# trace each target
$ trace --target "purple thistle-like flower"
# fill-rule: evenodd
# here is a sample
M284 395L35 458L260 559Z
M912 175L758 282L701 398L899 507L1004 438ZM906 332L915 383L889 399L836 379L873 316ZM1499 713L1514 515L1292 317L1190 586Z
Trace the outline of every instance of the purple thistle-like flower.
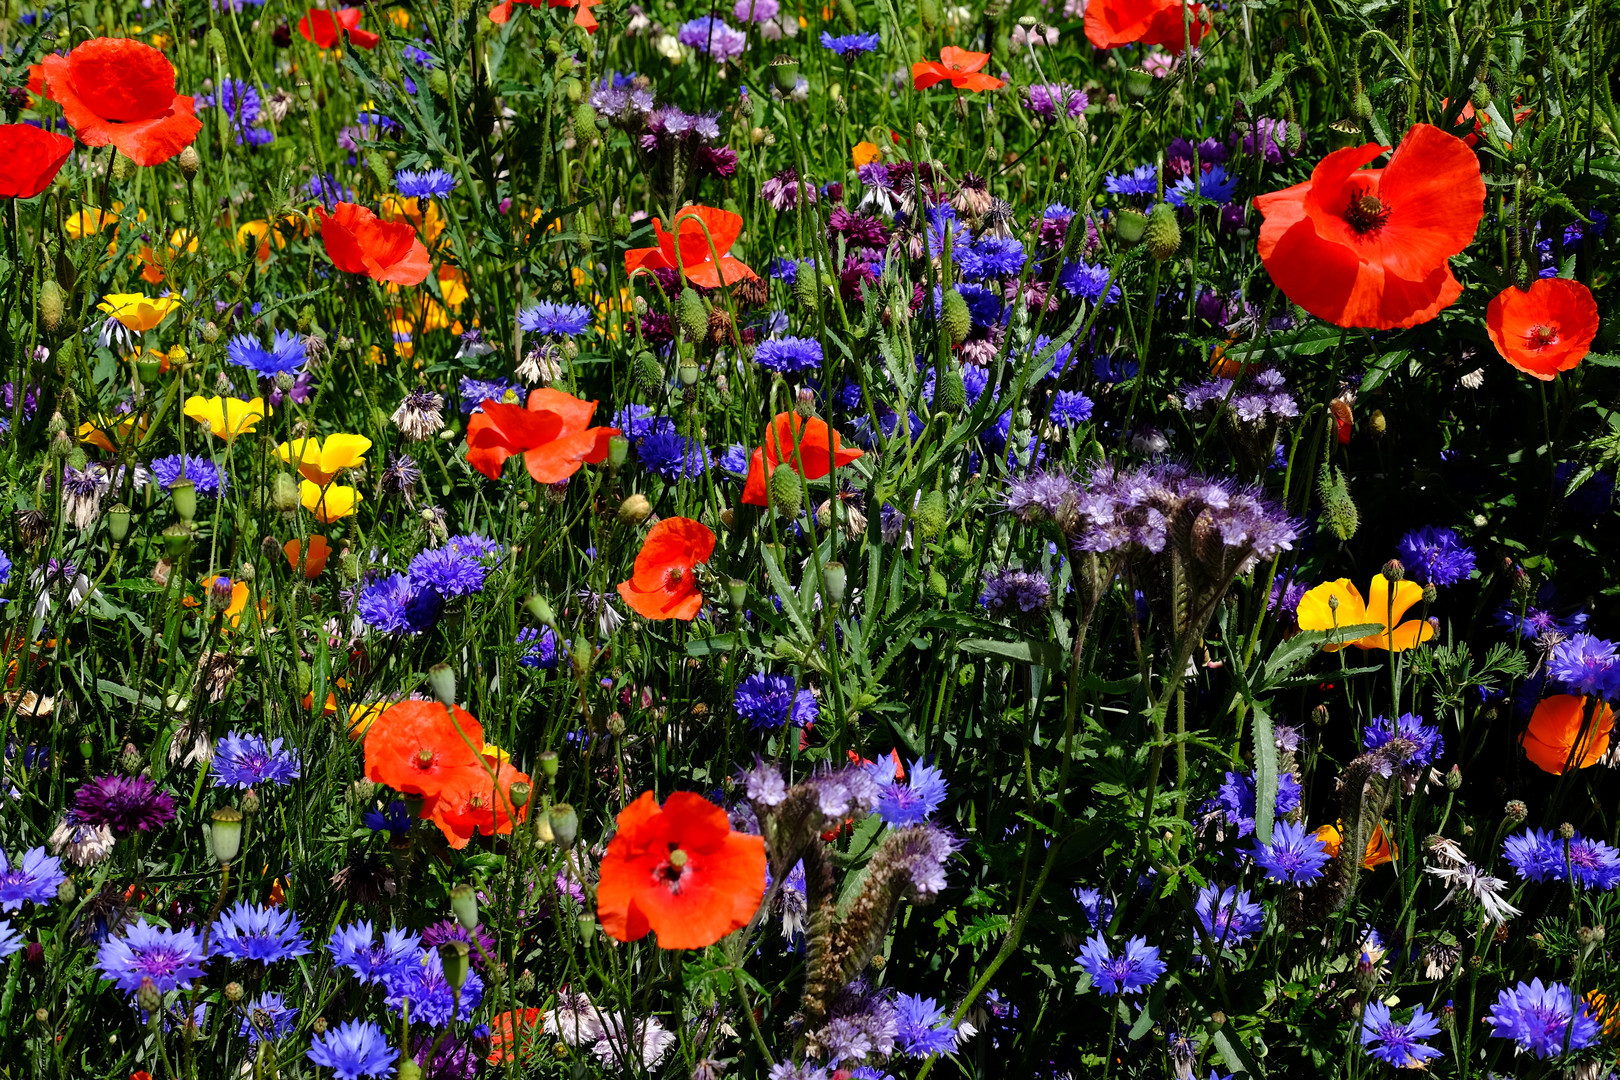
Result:
M98 949L97 968L122 991L134 994L144 978L150 978L160 993L189 988L192 980L203 975L202 965L208 955L192 929L173 931L150 924L144 918L128 929L122 937L109 938Z
M905 782L894 781L891 763L886 759L866 766L878 784L881 793L875 810L885 823L897 827L921 824L930 818L943 801L947 790L947 784L940 769L918 761L912 762Z
M1091 976L1093 986L1103 997L1120 994L1135 995L1154 984L1167 969L1167 965L1159 959L1159 949L1147 944L1144 937L1133 937L1125 944L1124 951L1117 957L1112 955L1102 934L1098 933L1087 940L1076 960L1080 967Z
M122 836L134 830L149 832L162 827L175 818L173 795L160 789L146 776L109 775L90 780L77 790L70 816L75 824L108 827L115 835Z
M1386 717L1379 717L1362 729L1364 748L1369 751L1379 749L1398 737L1413 744L1413 751L1405 764L1408 768L1420 769L1433 765L1444 752L1444 741L1439 728L1425 724L1422 717L1408 712L1393 720Z
M283 738L267 741L261 736L253 734L243 735L233 730L217 742L211 766L214 773L213 786L245 788L262 783L289 785L301 775L300 757L295 749L283 749Z
M979 599L980 604L993 615L1026 615L1047 610L1052 602L1052 585L1045 575L1017 568L1005 567L986 574L983 584L983 591Z
M1539 978L1501 991L1486 1020L1493 1026L1493 1036L1514 1040L1519 1048L1541 1058L1558 1057L1568 1050L1581 1050L1597 1041L1601 1029L1584 1002L1575 1001L1569 985L1554 983L1544 985Z
M177 454L155 459L148 466L157 486L167 492L182 477L191 481L197 494L205 496L216 496L228 488L228 479L216 463L206 458Z
M1433 584L1440 587L1449 586L1467 579L1475 568L1475 552L1463 545L1453 529L1442 527L1423 527L1408 533L1397 543L1397 550L1408 577L1420 584Z
M1257 839L1252 849L1254 859L1270 880L1291 884L1307 883L1321 876L1321 867L1327 863L1329 856L1322 841L1298 823L1282 821L1275 824L1271 844L1261 844Z
M1367 1002L1363 1012L1360 1030L1360 1043L1370 1055L1398 1068L1423 1068L1428 1060L1442 1056L1442 1052L1419 1041L1438 1034L1440 1029L1433 1016L1420 1005L1414 1008L1411 1018L1405 1022L1393 1021L1389 1007L1383 1002L1375 999Z
M1055 120L1061 112L1071 118L1079 117L1090 104L1086 92L1074 88L1066 83L1050 83L1046 84L1032 84L1024 88L1023 97L1026 108L1048 121Z
M1581 630L1588 621L1587 612L1577 610L1567 616L1559 616L1554 609L1556 598L1553 582L1548 581L1538 589L1533 602L1521 608L1519 603L1510 601L1497 611L1494 617L1498 624L1533 642L1548 634L1567 637Z
M1572 694L1591 695L1609 699L1620 697L1620 656L1615 643L1581 631L1555 644L1547 661L1547 671L1551 678L1564 685Z
M67 877L60 867L60 858L49 855L45 847L35 847L25 852L19 861L9 861L4 852L0 849L0 910L17 911L26 902L44 906L56 900L58 888Z
M765 731L779 728L790 721L796 726L802 727L815 722L820 712L813 693L807 689L799 690L793 676L760 672L741 680L734 694L734 705L739 716L748 721L753 730Z
M350 1020L326 1031L314 1039L306 1056L317 1065L332 1069L339 1080L357 1080L392 1076L399 1053L390 1046L387 1037L378 1025L370 1021Z
M915 1058L922 1059L954 1049L957 1041L957 1034L948 1017L933 998L902 994L897 995L895 1002L896 1041L903 1052Z
M819 368L823 359L822 346L815 339L787 337L763 341L757 348L753 356L754 362L764 368L785 374Z
M521 650L518 662L520 666L548 670L556 669L561 654L556 636L549 626L540 628L526 627L519 631L517 640Z
M1574 881L1580 886L1602 890L1613 889L1620 880L1620 851L1605 842L1584 837L1577 833L1569 842L1567 853L1567 867Z
M1206 885L1197 894L1194 911L1205 933L1219 949L1233 947L1241 944L1260 932L1264 925L1264 909L1250 900L1250 891Z
M302 936L300 924L296 915L278 907L260 906L239 902L215 920L212 933L215 951L232 959L257 961L266 964L309 954L309 941Z
M830 237L844 236L848 248L867 248L880 250L887 246L890 230L881 219L853 213L841 206L834 206L829 214L828 231Z

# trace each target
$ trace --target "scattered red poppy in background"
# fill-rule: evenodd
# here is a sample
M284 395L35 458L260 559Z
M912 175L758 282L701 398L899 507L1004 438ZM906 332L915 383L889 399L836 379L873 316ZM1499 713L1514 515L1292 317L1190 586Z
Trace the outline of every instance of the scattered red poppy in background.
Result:
M1098 49L1109 49L1130 44L1157 45L1176 53L1184 51L1189 25L1192 46L1197 47L1210 28L1204 6L1194 3L1185 5L1191 19L1184 19L1182 0L1091 0L1086 7L1084 18L1086 37Z
M1384 169L1362 169L1389 149L1375 144L1333 151L1316 166L1309 181L1253 200L1264 218L1259 237L1259 253L1274 282L1291 300L1315 316L1340 326L1385 329L1413 326L1430 320L1459 297L1461 289L1447 262L1471 243L1483 213L1484 188L1477 159L1460 140L1429 124L1412 126Z
M73 139L27 124L2 124L0 128L0 198L31 198L41 193L50 185L73 150Z
M786 463L807 480L820 479L828 474L835 463L840 468L863 456L863 450L842 447L840 437L820 418L803 419L794 412L786 412L777 415L766 430L761 447L754 450L742 497L744 505L769 506L768 477L778 465Z
M601 862L597 893L598 916L606 933L619 941L633 941L655 931L661 949L705 948L749 923L764 895L766 859L762 837L732 831L726 811L691 792L674 792L661 808L650 790L618 814L617 830Z
M1587 697L1559 694L1546 698L1538 704L1521 739L1521 744L1529 760L1545 772L1557 775L1564 773L1566 768L1583 769L1599 763L1607 753L1614 725L1614 711L1601 700L1595 702L1595 710L1590 725L1586 725Z
M680 517L661 519L650 529L636 558L631 579L616 587L628 607L647 618L657 620L669 619L692 620L702 607L703 595L695 581L693 570L696 564L707 562L714 550L715 538L711 530L698 521Z
M412 226L405 222L382 222L367 208L352 203L338 202L331 215L318 205L314 212L321 225L322 240L328 256L339 270L368 276L377 281L409 286L418 284L426 278L431 270L428 253Z
M620 433L615 427L588 427L597 403L578 399L560 391L544 388L531 391L526 408L485 399L481 411L469 418L467 462L491 479L499 479L507 457L522 452L526 469L538 483L551 484L567 479L584 463L598 463L606 459L609 438Z
M464 848L474 835L510 834L515 821L525 821L528 806L514 807L510 792L513 783L529 783L530 777L486 748L481 767L456 774L423 809L423 815L439 827L452 848Z
M1600 313L1589 289L1581 282L1556 277L1536 279L1527 292L1511 286L1492 299L1487 310L1486 330L1499 353L1514 367L1542 381L1551 381L1560 372L1574 369L1588 353L1597 333Z
M714 288L757 276L749 267L727 253L743 231L743 220L739 214L704 206L688 206L675 213L673 233L666 232L658 218L652 221L658 246L625 251L626 274L632 278L638 269L680 269L692 283L705 288Z
M599 4L603 0L521 0L504 0L491 8L487 17L496 24L504 24L510 20L515 4L537 7L565 8L578 6L573 19L574 24L584 29L589 33L594 33L600 24L590 9Z
M543 1045L541 1041L544 1029L541 1010L532 1007L503 1012L490 1020L489 1050L487 1061L493 1064L502 1064L515 1054L518 1061L526 1061Z
M48 55L30 73L29 89L58 102L80 141L91 148L112 145L139 166L151 166L169 160L191 144L202 125L195 115L193 97L176 94L176 70L160 50L130 39L94 38L79 45L66 56Z
M341 8L335 12L311 7L298 23L298 30L301 36L323 49L331 49L338 45L346 33L352 44L363 49L373 49L380 40L379 35L358 28L364 12L360 7Z
M974 52L951 46L942 47L939 61L920 60L912 65L914 88L921 91L942 81L948 81L955 89L975 92L997 89L1004 85L1001 79L978 72L988 61L991 54Z

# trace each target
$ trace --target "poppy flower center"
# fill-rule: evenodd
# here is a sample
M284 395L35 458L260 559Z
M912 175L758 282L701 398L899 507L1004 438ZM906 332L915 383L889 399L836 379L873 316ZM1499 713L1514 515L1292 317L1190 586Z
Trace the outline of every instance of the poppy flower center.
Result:
M1370 192L1364 191L1351 200L1345 214L1347 221L1356 232L1363 234L1375 233L1381 229L1389 217L1390 208Z
M679 585L683 579L684 573L682 569L678 567L672 567L666 571L665 583L667 588L673 588Z
M665 887L673 894L680 894L684 877L689 873L689 855L676 844L672 842L667 856L654 870L654 881Z
M435 756L433 751L427 748L423 748L415 755L414 762L417 768L425 770L431 767L433 764Z
M1530 328L1527 336L1529 345L1534 348L1543 348L1556 343L1559 339L1559 332L1558 327L1544 324L1540 324Z

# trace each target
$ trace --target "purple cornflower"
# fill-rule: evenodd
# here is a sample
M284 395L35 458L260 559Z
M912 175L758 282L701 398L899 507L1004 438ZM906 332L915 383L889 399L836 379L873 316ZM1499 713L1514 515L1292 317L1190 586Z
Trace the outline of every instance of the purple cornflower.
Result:
M1397 738L1411 742L1413 749L1405 764L1408 768L1419 769L1432 765L1444 753L1444 741L1439 728L1425 724L1422 717L1408 712L1395 719L1380 717L1364 727L1362 733L1365 750L1377 750Z
M543 301L519 312L518 325L526 332L557 337L569 337L584 334L591 324L590 310L585 304Z
M333 1069L338 1080L357 1080L392 1076L398 1052L389 1045L387 1037L379 1026L369 1021L350 1020L315 1037L306 1056L317 1065Z
M482 1002L484 984L476 970L469 970L458 996L444 975L441 957L436 950L420 949L415 956L384 974L385 1004L396 1015L400 1014L409 1002L409 1019L436 1028L445 1027L453 1018L466 1022Z
M795 726L802 727L815 721L819 713L814 694L807 689L799 690L792 676L759 672L749 676L740 682L734 694L734 705L739 716L748 721L754 730L770 730L778 728L791 720Z
M1233 947L1241 944L1260 932L1264 925L1264 911L1260 905L1251 901L1249 891L1206 885L1198 892L1195 904L1195 913L1205 933L1219 949Z
M1592 1016L1585 1002L1576 1002L1569 986L1557 983L1543 985L1539 978L1527 983L1519 982L1513 989L1502 989L1486 1020L1494 1027L1493 1036L1514 1040L1520 1049L1541 1058L1561 1056L1567 1050L1580 1050L1596 1042L1600 1034L1600 1026Z
M190 455L177 454L155 459L148 466L157 486L166 492L181 478L191 481L197 494L204 496L216 496L228 488L228 479L219 466L209 459Z
M859 33L835 36L824 30L820 36L820 42L824 48L832 51L847 63L859 55L875 51L881 43L880 33Z
M689 21L681 26L676 36L679 43L722 61L739 58L747 48L747 35L741 31L734 29L722 20L711 15L704 15Z
M1475 552L1463 545L1453 529L1442 527L1424 527L1407 533L1397 544L1397 550L1408 577L1420 584L1433 584L1440 587L1449 586L1467 579L1475 568Z
M1026 615L1047 610L1052 602L1052 585L1045 575L1011 567L1005 567L986 574L979 602L991 615Z
M232 730L216 744L211 766L214 773L213 786L245 788L258 784L269 783L287 786L301 775L300 757L295 749L283 749L283 739L279 737L267 742L263 737L255 734L242 735Z
M1321 876L1321 868L1328 861L1329 856L1322 841L1314 835L1306 832L1302 824L1285 821L1275 823L1271 844L1261 844L1257 839L1252 850L1253 857L1270 880L1291 884L1307 883Z
M849 248L868 248L881 250L888 244L889 229L881 219L853 213L841 206L834 206L829 214L828 231L830 237L844 236Z
M1367 1002L1361 1019L1360 1042L1370 1055L1395 1067L1421 1069L1429 1059L1443 1056L1441 1051L1418 1041L1439 1033L1440 1029L1434 1018L1420 1005L1415 1007L1409 1021L1399 1022L1393 1020L1388 1005L1375 999Z
M383 810L373 807L366 810L361 815L362 823L373 832L387 831L397 837L409 831L414 819L403 801L393 800Z
M548 670L557 669L560 653L557 638L549 626L540 628L526 627L519 631L517 641L521 650L518 662L520 666Z
M25 948L26 944L21 935L8 922L0 922L0 961Z
M1218 812L1223 816L1227 824L1235 828L1238 838L1249 836L1256 828L1256 789L1253 777L1247 773L1225 772L1223 782L1205 808L1206 812ZM1273 815L1280 817L1298 808L1302 798L1302 790L1292 771L1281 771L1279 775Z
M1074 427L1090 419L1094 405L1090 398L1078 391L1057 391L1053 396L1049 417L1054 425L1066 429Z
M1110 174L1105 177L1105 190L1114 195L1141 197L1154 197L1158 190L1157 172L1153 164L1149 163L1125 172Z
M766 340L758 346L753 357L754 362L767 369L787 374L821 367L823 356L821 344L816 339L789 337Z
M192 929L173 931L150 924L144 918L128 928L124 936L107 939L98 949L97 968L122 991L133 993L139 988L143 979L150 978L160 993L189 988L192 980L203 975L202 965L208 956Z
M1115 908L1114 901L1096 888L1078 887L1072 891L1089 925L1095 929L1100 929L1111 921Z
M336 965L349 968L364 984L381 983L392 973L412 963L422 948L420 936L398 929L385 930L380 944L374 942L375 931L369 920L337 927L326 946Z
M881 793L875 810L885 823L897 827L920 824L930 818L943 801L948 788L941 770L920 761L911 762L906 783L893 780L892 763L887 759L865 766L879 786Z
M272 992L261 995L248 1003L237 1036L249 1038L250 1045L256 1046L261 1040L274 1041L284 1037L295 1028L299 1009L286 1005L282 994Z
M259 376L270 377L283 373L291 373L303 365L306 359L306 350L302 337L279 329L274 334L269 348L264 347L255 336L239 335L232 338L227 347L227 355L232 362L255 371Z
M310 952L308 940L301 935L301 927L296 915L278 907L260 906L239 902L215 920L212 932L215 952L233 959L258 961L265 964L306 955Z
M676 434L672 431L662 431L644 435L636 445L637 456L645 467L668 480L695 479L704 475L712 465L711 455L701 441Z
M399 194L408 198L444 198L449 196L457 186L457 180L448 172L439 167L421 172L402 170L395 174L395 183Z
M522 390L503 380L481 380L463 375L459 383L458 393L461 403L461 412L468 413L481 410L484 400L505 401L508 393L515 391L520 395Z
M957 1033L949 1018L933 998L902 994L897 995L895 1002L895 1037L900 1050L915 1058L922 1059L954 1049L957 1041Z
M1620 662L1615 643L1581 632L1555 644L1547 661L1547 671L1551 678L1564 685L1572 694L1591 695L1609 699L1620 697Z
M1093 987L1103 996L1137 994L1155 983L1168 968L1159 957L1159 949L1147 944L1144 937L1131 938L1125 945L1123 953L1116 957L1112 955L1102 934L1098 933L1087 940L1075 961L1091 976Z
M8 861L4 851L0 849L0 910L17 911L26 901L43 906L56 900L58 887L66 880L66 875L60 868L60 859L48 854L44 847L35 847L25 852L19 862Z
M1533 882L1560 881L1567 877L1562 841L1558 836L1550 831L1530 829L1518 835L1508 838L1504 843L1504 857L1522 879Z
M447 544L423 551L413 558L408 569L408 576L412 587L419 590L431 589L447 600L477 593L484 588L488 568L478 555L457 545Z
M405 574L394 574L374 580L362 588L357 603L357 615L366 625L384 632L417 634L428 628L442 611L443 599L434 589L417 589Z
M813 205L819 200L815 185L800 180L796 169L788 168L775 174L761 185L761 197L775 210L781 212L795 209L802 199L807 205Z
M778 0L735 0L733 7L733 15L740 22L767 23L778 15L780 8Z
M1598 840L1584 837L1577 833L1569 842L1567 853L1567 863L1568 869L1575 882L1580 886L1602 890L1612 889L1620 880L1620 851L1608 844Z
M1231 202L1239 182L1239 177L1227 173L1223 166L1217 164L1201 171L1195 183L1191 175L1180 178L1166 193L1166 201L1180 208L1186 207L1188 197L1193 196L1223 205Z
M130 776L109 775L90 780L77 790L70 815L75 824L106 827L121 837L135 830L150 832L162 827L174 819L175 815L173 796L157 787L149 778L143 775Z
M1049 83L1045 84L1032 84L1024 88L1023 97L1026 107L1032 112L1049 121L1055 120L1061 112L1071 118L1079 117L1090 104L1086 92L1074 88L1066 83Z

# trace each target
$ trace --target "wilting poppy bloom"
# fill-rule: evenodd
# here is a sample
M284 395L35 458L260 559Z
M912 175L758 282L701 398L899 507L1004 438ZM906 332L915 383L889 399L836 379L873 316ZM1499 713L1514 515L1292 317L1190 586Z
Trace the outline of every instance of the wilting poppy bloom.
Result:
M364 737L366 778L402 793L417 794L432 799L451 787L464 787L476 782L476 777L486 775L481 749L484 744L482 727L472 715L461 708L435 702L403 701L383 711L369 726Z
M527 806L514 807L510 793L512 783L528 783L531 778L506 761L492 755L487 747L482 757L484 766L476 771L469 769L444 786L431 804L423 806L423 816L438 826L452 848L464 848L474 835L511 834L515 820L520 822L526 819Z
M380 221L369 209L355 204L339 202L331 215L317 205L314 212L321 225L322 240L327 254L336 267L345 272L367 275L377 281L409 286L418 284L428 276L431 266L427 250L409 223Z
M183 415L208 426L213 435L230 443L236 436L252 431L258 422L271 412L259 396L247 401L216 396L207 398L194 395L186 400L183 407Z
M597 403L579 399L560 391L544 388L530 392L527 408L486 399L482 404L483 412L474 414L468 421L468 463L491 479L499 479L506 459L513 454L523 453L525 468L538 483L551 484L568 478L584 463L598 463L606 459L609 438L620 433L615 427L588 427Z
M323 535L311 535L306 560L303 547L298 539L289 540L283 546L283 550L292 570L297 573L302 563L304 576L309 580L314 580L323 571L331 553L330 544Z
M358 505L363 499L362 494L352 486L328 483L322 486L305 479L300 481L300 500L303 507L308 510L323 524L329 524L356 513Z
M1582 696L1561 694L1546 698L1538 704L1521 739L1521 744L1529 760L1542 770L1555 775L1564 773L1567 768L1582 769L1598 764L1607 753L1614 725L1614 711L1600 699L1590 703L1596 707L1590 723L1585 722L1590 699Z
M1396 861L1400 856L1381 824L1376 827L1365 848L1362 867L1369 870ZM1322 844L1329 855L1337 857L1343 842L1343 835L1337 825L1323 825L1312 833Z
M602 860L597 894L599 918L607 935L621 941L638 940L653 930L662 949L705 948L749 923L763 897L765 885L765 855L762 837L732 831L726 811L691 792L675 792L661 807L650 790L618 814L617 831Z
M544 1029L541 1010L531 1007L501 1013L491 1019L490 1024L488 1063L502 1064L515 1054L518 1061L527 1061L541 1046L550 1045L544 1039Z
M1384 649L1404 651L1433 637L1436 629L1426 620L1417 619L1400 622L1403 615L1422 598L1423 588L1411 579L1398 581L1392 598L1389 580L1380 573L1373 576L1367 601L1348 579L1340 579L1314 587L1300 599L1296 611L1298 627L1303 630L1330 630L1340 627L1373 624L1381 626L1383 630L1349 642L1329 642L1323 646L1325 651L1337 651L1347 644L1363 649ZM1337 599L1336 607L1329 601Z
M1176 53L1183 51L1189 25L1192 46L1197 47L1209 29L1204 5L1194 3L1187 4L1188 20L1184 20L1183 5L1179 0L1091 0L1085 11L1085 29L1087 38L1095 48L1109 49L1129 44L1158 45Z
M1492 299L1487 309L1487 331L1498 352L1514 367L1542 381L1551 381L1560 372L1574 369L1588 353L1598 329L1599 313L1589 288L1580 282L1556 277L1536 279L1527 292L1511 286Z
M1259 255L1275 283L1290 299L1314 315L1338 326L1383 329L1413 326L1430 320L1459 297L1461 289L1447 262L1471 243L1483 213L1484 188L1477 159L1460 140L1428 124L1413 125L1383 169L1362 169L1389 149L1375 144L1336 150L1320 161L1307 182L1254 199L1264 218L1258 241Z
M599 4L600 0L516 0L504 0L492 7L488 14L489 20L500 25L510 21L515 3L527 6L560 8L577 7L573 20L574 24L584 29L589 33L594 33L600 24L590 9Z
M674 619L689 621L695 618L704 600L694 578L694 565L707 562L714 550L715 538L712 530L697 521L679 516L661 520L650 529L636 558L631 579L616 586L628 607L647 618L655 620Z
M739 214L703 206L688 206L675 213L673 233L665 232L661 222L655 218L653 224L658 246L625 251L625 273L633 279L637 269L680 269L692 283L705 288L714 288L757 276L751 269L727 253L743 231L743 220Z
M939 61L920 60L911 65L915 89L922 90L946 80L956 89L974 92L998 89L1004 84L999 78L979 73L981 68L988 62L991 54L974 52L951 46L942 47Z
M762 506L769 505L768 476L779 464L787 464L808 480L820 479L828 474L834 464L842 468L864 455L862 449L842 448L838 434L819 418L803 419L795 411L777 414L767 429L761 446L753 452L742 498L743 504Z
M176 70L159 50L130 39L95 38L78 45L66 56L50 54L30 74L30 89L58 103L80 141L91 148L112 145L141 167L168 161L192 143L202 124L194 115L193 97L176 94Z
M276 452L283 462L295 465L304 478L318 485L328 484L340 471L363 463L365 454L373 445L368 438L353 434L335 434L324 438L306 437L277 445Z
M334 11L312 8L299 20L298 29L301 36L323 49L331 49L338 45L345 33L354 46L369 50L374 48L380 40L379 35L358 28L364 11L360 8L352 7Z
M54 179L73 150L73 139L27 124L2 124L0 128L0 198L32 198L46 189Z

